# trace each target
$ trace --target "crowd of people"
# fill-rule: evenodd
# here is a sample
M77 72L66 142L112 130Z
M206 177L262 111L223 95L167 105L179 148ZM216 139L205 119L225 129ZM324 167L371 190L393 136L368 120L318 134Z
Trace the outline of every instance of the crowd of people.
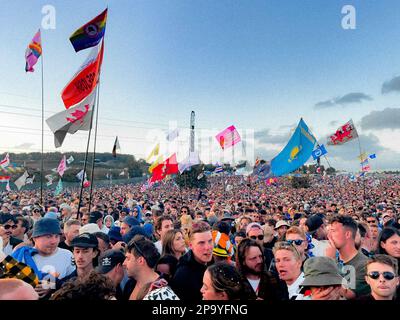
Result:
M48 190L41 205L38 190L0 193L0 300L61 300L80 299L103 300L182 300L192 302L203 300L395 300L399 299L400 220L400 184L396 175L369 176L364 180L352 181L346 176L313 176L309 188L293 188L289 178L282 178L272 185L253 177L219 175L208 179L208 187L204 189L179 188L172 179L141 193L141 185L117 185L95 189L91 199L85 191L79 211L79 189L66 190L57 196Z

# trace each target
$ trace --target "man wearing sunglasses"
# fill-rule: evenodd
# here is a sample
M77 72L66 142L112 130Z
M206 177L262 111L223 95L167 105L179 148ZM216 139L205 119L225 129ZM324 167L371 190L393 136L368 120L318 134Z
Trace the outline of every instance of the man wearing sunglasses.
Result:
M7 214L2 213L1 215L0 213L0 237L2 238L3 242L3 250L6 255L11 255L15 246L16 246L22 242L22 241L12 236L12 232L19 226L17 226L15 217L12 215L7 213Z
M378 254L368 261L367 266L367 271L365 279L371 289L371 293L372 294L360 297L359 300L393 300L395 296L397 286L399 285L399 278L397 272L398 268L398 264L396 260L388 255L384 255Z

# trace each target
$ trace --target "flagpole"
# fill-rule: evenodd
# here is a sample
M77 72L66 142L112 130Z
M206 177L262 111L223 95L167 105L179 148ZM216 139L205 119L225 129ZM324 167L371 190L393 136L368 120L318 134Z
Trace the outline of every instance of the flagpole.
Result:
M95 131L94 142L94 147L92 163L92 169L91 180L89 198L89 211L90 209L90 208L92 200L92 194L94 178L95 163L96 149L97 137L98 117L99 105L100 85L100 80L99 80L98 84L97 93L97 98L96 117ZM99 77L100 78L100 74Z
M93 118L95 110L93 110L92 115L91 113L90 127L88 135L86 151L85 156L84 164L83 175L81 181L80 193L79 198L78 208L77 215L77 219L81 218L80 217L80 211L82 199L83 191L84 187L84 183L86 172L87 163L89 147L91 135L93 120ZM93 107L94 109L96 108L96 104L94 104ZM89 208L89 213L90 211L90 206Z
M40 197L41 201L40 202L43 207L43 177L44 161L43 157L44 149L44 80L43 53L43 47L42 45L41 64L41 98L42 102L41 127L41 172L40 193Z
M366 199L365 180L364 175L362 178L363 184L363 193L364 203ZM357 135L358 144L359 148L360 156L362 155L362 150L360 140L360 138L358 134ZM362 158L360 159L361 163L361 172L363 172L362 167L363 169L362 161L363 163Z

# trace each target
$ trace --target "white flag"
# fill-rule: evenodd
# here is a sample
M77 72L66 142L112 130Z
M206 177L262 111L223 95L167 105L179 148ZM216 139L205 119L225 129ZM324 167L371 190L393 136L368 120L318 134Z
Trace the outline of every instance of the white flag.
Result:
M26 184L33 184L34 178L35 180L35 174L33 177L29 178L26 179Z
M71 164L74 160L73 156L71 155L67 160L67 164Z
M195 165L201 164L200 163L200 161L199 156L197 152L190 152L189 156L181 162L178 164L178 168L181 174L187 169Z
M29 176L29 175L26 170L23 175L20 177L14 182L18 189L19 190L23 187L21 186L25 186L26 182L26 180Z
M118 175L122 176L126 173L123 171Z
M177 128L173 130L168 133L166 139L171 142L172 141L179 136L179 129Z
M0 160L0 166L4 169L10 165L9 153L7 153L5 157L1 162Z
M81 181L82 181L83 177L84 170L83 169L75 176ZM85 180L87 179L87 175L85 172Z
M55 148L61 147L67 133L73 134L80 130L86 131L90 130L91 125L92 113L95 101L96 95L96 88L92 93L78 104L54 115L47 119L46 122L49 127L54 135Z

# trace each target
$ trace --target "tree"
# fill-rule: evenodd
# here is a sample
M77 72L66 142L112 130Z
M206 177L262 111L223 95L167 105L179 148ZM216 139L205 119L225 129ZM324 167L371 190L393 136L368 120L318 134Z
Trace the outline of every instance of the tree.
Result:
M179 187L198 188L204 189L207 185L207 178L204 174L201 179L198 179L198 177L203 171L203 166L201 165L198 165L191 167L190 170L185 170L182 174L178 174L175 180Z

